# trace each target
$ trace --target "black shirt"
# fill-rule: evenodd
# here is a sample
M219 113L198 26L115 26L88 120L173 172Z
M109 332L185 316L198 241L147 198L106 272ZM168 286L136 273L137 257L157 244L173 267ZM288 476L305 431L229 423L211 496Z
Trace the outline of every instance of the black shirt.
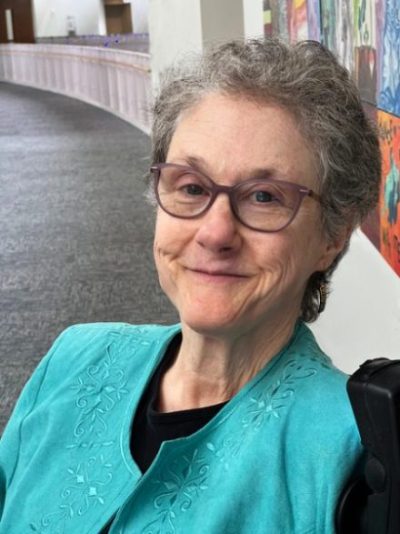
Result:
M195 409L163 413L156 411L160 382L163 375L174 361L181 342L181 334L178 334L171 342L162 361L156 370L139 404L133 424L131 436L131 454L143 473L147 470L156 456L163 441L189 436L207 424L221 409L226 403Z

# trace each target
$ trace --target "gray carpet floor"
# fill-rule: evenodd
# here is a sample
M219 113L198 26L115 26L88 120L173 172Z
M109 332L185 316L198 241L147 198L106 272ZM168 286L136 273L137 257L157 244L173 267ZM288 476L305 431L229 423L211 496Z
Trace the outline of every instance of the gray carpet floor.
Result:
M145 134L115 116L79 101L51 93L0 82L0 419L0 435L22 387L58 333L70 324L103 321L124 321L134 323L168 323L176 321L176 314L159 288L152 259L153 209L144 202L145 174L149 164L149 139Z

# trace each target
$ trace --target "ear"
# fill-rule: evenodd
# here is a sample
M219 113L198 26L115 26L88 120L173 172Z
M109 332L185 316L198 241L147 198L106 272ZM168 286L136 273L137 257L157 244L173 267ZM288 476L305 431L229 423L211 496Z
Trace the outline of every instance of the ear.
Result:
M321 256L317 264L317 270L323 272L327 271L334 261L339 254L348 247L348 245L353 229L346 227L341 231L339 235L333 238L326 236L325 239L325 243L322 249Z

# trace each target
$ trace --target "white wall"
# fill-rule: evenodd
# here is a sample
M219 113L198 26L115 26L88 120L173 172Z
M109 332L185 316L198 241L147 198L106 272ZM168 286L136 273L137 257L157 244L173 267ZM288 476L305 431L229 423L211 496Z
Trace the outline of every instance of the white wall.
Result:
M208 44L228 39L244 37L244 23L243 0L149 0L149 19L150 51L152 59L152 73L154 87L157 87L160 74L165 68L174 63L178 59L192 52L200 52ZM260 0L255 0L258 5Z
M200 4L199 0L149 0L149 23L151 66L154 87L157 86L160 73L167 67L173 63L185 53L192 51L198 52L202 50L202 32Z
M130 3L131 3L132 23L134 33L148 33L149 29L148 20L149 0L131 0Z
M262 37L264 33L263 18L263 0L243 0L244 31L245 38L257 38Z
M105 17L103 4L102 0L33 0L35 36L39 38L55 36L64 36L68 35L67 24L67 17L73 16L76 24L76 31L77 35L106 34Z
M224 41L228 39L244 37L243 9L242 0L218 0L218 3L214 0L200 0L201 17L201 21L203 33L202 35L203 45Z
M333 277L332 292L328 299L326 309L312 328L321 346L333 359L336 365L345 371L351 373L366 359L381 357L400 359L400 279L382 257L365 235L358 230L352 237L350 250L343 259Z

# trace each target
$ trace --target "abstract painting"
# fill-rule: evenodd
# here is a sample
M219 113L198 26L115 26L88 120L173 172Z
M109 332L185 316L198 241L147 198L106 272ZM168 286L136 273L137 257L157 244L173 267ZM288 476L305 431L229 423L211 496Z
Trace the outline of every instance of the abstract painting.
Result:
M376 101L378 102L381 89L382 57L383 59L383 45L382 41L384 29L385 21L385 16L386 6L387 0L376 0L376 40L377 62L376 61L377 69L377 90Z
M355 78L364 101L374 104L376 103L377 87L377 68L376 31L377 27L376 16L376 0L354 0L354 34L355 56Z
M272 19L272 11L271 7L270 2L269 0L263 0L263 18L264 36L269 37L271 37L274 33L273 34Z
M307 9L307 0L292 0L288 2L288 11L289 33L290 40L293 41L305 40L308 39Z
M380 200L380 250L383 256L392 267L396 273L400 275L400 118L388 113L382 111L378 111L378 124L382 156L383 160Z
M321 41L321 25L320 0L308 0L307 7L307 12L308 34L308 39L317 41Z
M358 47L367 46L376 47L376 0L354 0L355 45Z
M331 51L335 52L337 51L336 42L336 4L335 0L321 0L320 4L321 20L321 40L324 45L328 47Z
M380 231L381 227L380 222L380 209L378 205L369 215L362 225L362 229L365 234L376 248L379 252L381 250L380 241ZM370 104L364 103L363 107L369 119L375 124L377 124L378 118L378 112L376 106Z
M353 0L338 0L336 6L336 15L337 19L336 24L336 50L337 56L342 64L351 72L354 70L354 45L353 43L354 33L353 29L354 25L354 19Z
M278 36L285 40L289 40L288 6L289 0L264 0L264 35L269 35ZM265 23L266 19L271 20L267 24Z
M380 65L380 80L379 84L380 90L378 101L378 108L394 114L400 117L400 0L386 0L384 23L381 39L381 45L382 51Z

